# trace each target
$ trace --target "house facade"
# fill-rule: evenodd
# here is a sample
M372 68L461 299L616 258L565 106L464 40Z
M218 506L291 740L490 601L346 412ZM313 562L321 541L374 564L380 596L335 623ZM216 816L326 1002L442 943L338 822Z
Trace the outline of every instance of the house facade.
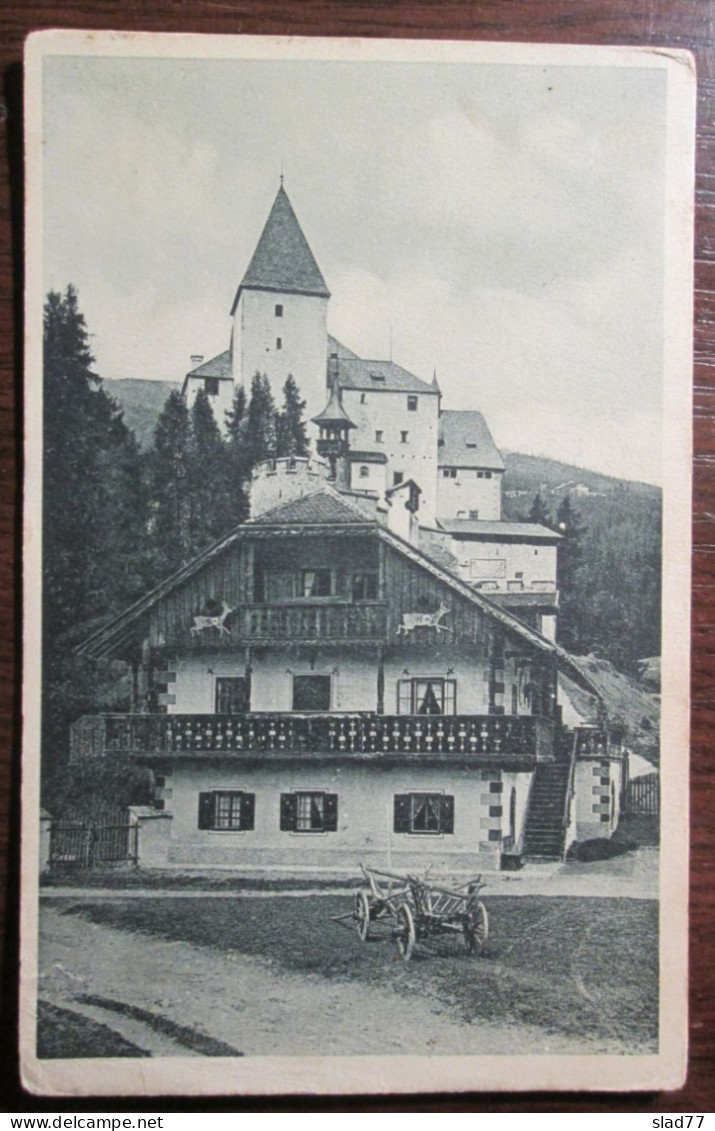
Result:
M88 640L80 649L86 657L125 659L133 668L133 701L130 713L81 718L72 729L72 757L127 757L153 773L155 808L140 814L140 862L165 867L228 867L247 872L352 874L359 861L413 870L432 865L455 875L500 865L538 851L539 824L548 824L551 852L559 856L578 831L573 795L578 755L591 755L584 733L608 744L603 731L568 731L561 725L557 674L562 670L589 692L595 691L573 660L557 646L484 597L393 530L395 519L380 513L372 500L339 492L325 481L318 488L259 513ZM590 813L602 836L614 826L615 808L596 810L589 792ZM539 815L536 800L544 773L551 782L555 766L558 779ZM614 771L620 795L620 756L605 747L598 753ZM271 472L291 483L289 467ZM400 490L397 508L404 508L410 492Z

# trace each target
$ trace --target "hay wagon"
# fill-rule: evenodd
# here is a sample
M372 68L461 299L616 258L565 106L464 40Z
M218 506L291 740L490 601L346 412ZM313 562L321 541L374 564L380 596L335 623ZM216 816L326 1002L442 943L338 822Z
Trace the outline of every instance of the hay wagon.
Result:
M478 897L485 884L479 876L469 882L461 889L452 890L412 875L401 875L360 865L367 886L356 892L353 919L361 939L366 942L375 924L388 924L401 957L406 961L411 958L416 942L442 935L462 935L468 955L479 955L488 937L488 917L486 907Z

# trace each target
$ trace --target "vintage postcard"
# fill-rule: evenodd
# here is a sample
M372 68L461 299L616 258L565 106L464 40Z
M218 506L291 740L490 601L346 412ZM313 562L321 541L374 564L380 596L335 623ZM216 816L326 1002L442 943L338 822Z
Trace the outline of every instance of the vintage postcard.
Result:
M675 1089L685 1078L693 155L695 74L687 51L490 44L45 32L29 37L26 56L27 262L22 1072L30 1091L53 1095L433 1092L490 1089Z

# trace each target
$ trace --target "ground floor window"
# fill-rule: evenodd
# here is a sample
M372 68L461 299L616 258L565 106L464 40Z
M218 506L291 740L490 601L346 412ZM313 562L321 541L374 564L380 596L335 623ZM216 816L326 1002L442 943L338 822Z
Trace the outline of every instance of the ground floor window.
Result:
M394 795L394 832L400 833L425 834L429 835L450 834L454 833L454 796L437 793L421 793Z
M454 715L456 710L456 680L429 677L398 680L398 714L423 714L436 715L445 714Z
M298 791L282 794L280 802L280 830L304 833L319 833L337 831L337 811L338 799L337 795L321 791Z
M246 831L253 830L255 814L255 794L237 790L213 791L199 793L199 806L198 825L199 829L214 830Z

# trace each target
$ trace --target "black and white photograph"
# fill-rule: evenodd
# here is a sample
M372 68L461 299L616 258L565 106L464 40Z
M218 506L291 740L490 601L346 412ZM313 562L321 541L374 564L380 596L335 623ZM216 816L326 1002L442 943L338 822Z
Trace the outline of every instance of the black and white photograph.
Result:
M29 38L26 62L27 213L22 1018L23 1083L36 1094L145 1095L679 1087L685 1071L694 66L688 52L495 44L43 32Z

